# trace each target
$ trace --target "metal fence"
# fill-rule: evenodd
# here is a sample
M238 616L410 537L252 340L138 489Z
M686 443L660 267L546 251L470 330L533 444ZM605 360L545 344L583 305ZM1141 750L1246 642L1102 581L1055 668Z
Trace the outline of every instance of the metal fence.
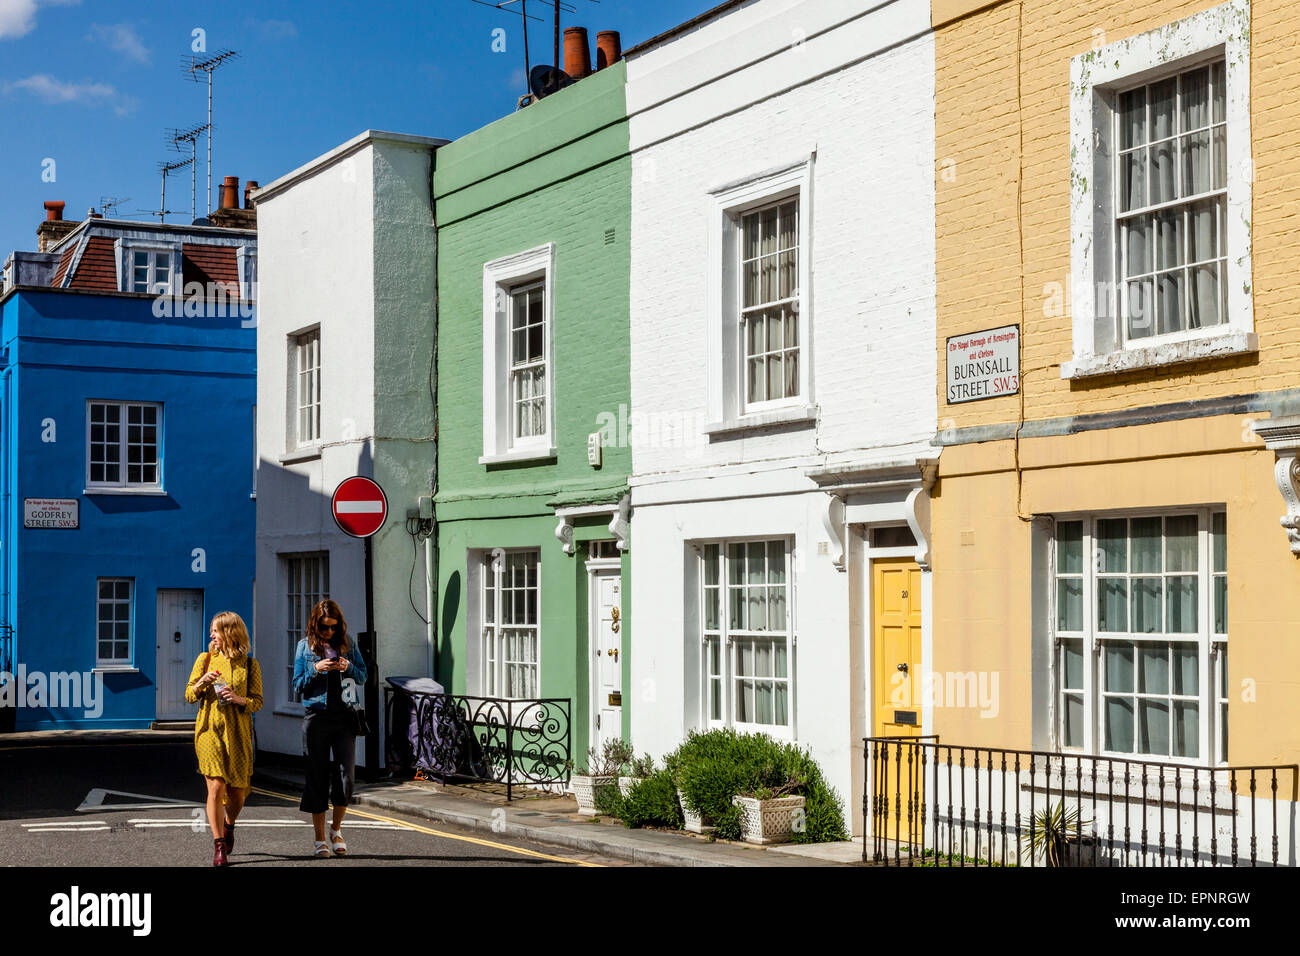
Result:
M572 770L571 700L566 698L538 699L506 699L444 694L411 693L388 686L385 690L387 740L384 746L388 767L422 774L443 781L466 780L504 783L509 801L516 786L523 785L555 790L567 788Z
M1296 864L1296 806L1300 769L1295 765L1208 767L1117 757L952 745L934 738L866 737L863 859L890 866L1272 866Z

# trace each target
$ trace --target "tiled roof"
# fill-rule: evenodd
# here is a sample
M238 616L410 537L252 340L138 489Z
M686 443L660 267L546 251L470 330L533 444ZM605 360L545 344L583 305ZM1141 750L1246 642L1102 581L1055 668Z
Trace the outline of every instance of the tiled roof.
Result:
M100 291L117 291L116 262L114 248L114 239L108 236L93 235L88 238L85 249L67 286L67 288Z
M74 244L63 251L60 261L51 283L53 287L60 287L70 265L75 252L76 245Z
M184 243L183 247L182 262L183 284L188 286L192 282L198 282L206 289L209 283L221 285L227 294L237 296L239 292L239 279L237 267L237 249L229 246L215 246Z

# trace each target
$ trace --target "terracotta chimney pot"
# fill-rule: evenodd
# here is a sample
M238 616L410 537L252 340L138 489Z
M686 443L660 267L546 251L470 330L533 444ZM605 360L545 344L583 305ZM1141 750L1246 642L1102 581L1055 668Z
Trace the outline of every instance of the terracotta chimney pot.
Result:
M574 79L579 80L591 74L591 64L587 30L583 27L569 27L564 30L564 72Z
M239 208L238 195L239 178L235 176L226 176L221 187L219 208L226 209Z
M45 201L44 205L47 221L61 221L63 218L63 211L66 205L65 201Z
M598 71L619 62L622 58L620 33L616 31L602 31L597 34L597 42L596 67Z
M244 209L253 209L252 192L258 188L259 184L257 181L250 180L246 182L244 193Z

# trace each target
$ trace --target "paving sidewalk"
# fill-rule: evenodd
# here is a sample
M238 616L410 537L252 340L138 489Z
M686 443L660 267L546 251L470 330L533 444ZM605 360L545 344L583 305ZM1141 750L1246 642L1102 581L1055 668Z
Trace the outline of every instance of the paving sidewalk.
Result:
M761 847L713 840L681 831L627 829L619 820L580 818L573 797L515 790L515 799L507 803L503 788L487 785L445 785L430 781L384 781L368 784L359 781L353 796L356 805L378 810L385 810L482 831L491 836L519 838L618 858L645 865L684 866L789 867L861 865L861 841L831 844ZM302 774L296 761L260 755L254 784L301 790Z

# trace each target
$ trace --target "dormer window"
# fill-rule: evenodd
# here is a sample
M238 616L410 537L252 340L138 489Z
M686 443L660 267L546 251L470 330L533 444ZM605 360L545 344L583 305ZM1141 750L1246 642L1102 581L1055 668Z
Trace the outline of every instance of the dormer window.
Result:
M170 294L180 289L181 254L178 243L138 241L120 239L115 243L117 256L120 291L158 295Z

